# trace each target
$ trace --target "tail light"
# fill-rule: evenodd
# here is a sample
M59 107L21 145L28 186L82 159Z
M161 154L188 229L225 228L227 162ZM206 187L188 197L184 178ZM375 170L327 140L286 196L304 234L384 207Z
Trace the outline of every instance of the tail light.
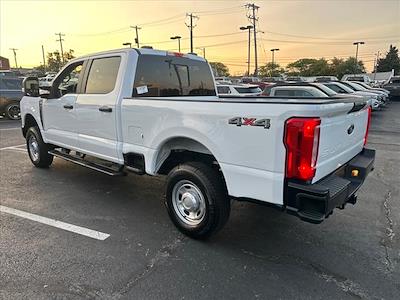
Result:
M319 143L320 129L320 125L321 121L320 118L289 118L285 124L285 132L284 141L286 148L286 178L293 178L307 181L312 179L315 175L315 168L317 161Z
M371 118L371 106L369 106L368 109L368 115L367 126L364 138L364 146L366 145L368 137L369 130Z

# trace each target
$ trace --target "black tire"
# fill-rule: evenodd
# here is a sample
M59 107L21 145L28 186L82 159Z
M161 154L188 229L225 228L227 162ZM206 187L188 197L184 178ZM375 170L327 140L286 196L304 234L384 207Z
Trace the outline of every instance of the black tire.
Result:
M5 109L5 115L8 119L13 120L18 120L21 118L20 114L20 110L19 103L11 103L7 105Z
M204 239L215 233L223 227L229 218L230 210L230 203L226 189L225 183L222 178L221 174L206 164L199 162L188 162L177 166L171 170L168 176L166 187L166 206L170 217L172 221L179 230L186 235L196 239ZM173 196L177 194L176 188L180 186L185 184L194 185L193 190L197 195L199 190L201 192L205 206L202 219L196 220L197 224L188 224L189 220L185 220L185 213L180 212L177 204L179 197ZM185 203L181 197L180 203Z
M47 153L51 148L44 142L40 133L40 128L36 127L30 127L27 131L26 138L27 150L31 161L36 167L41 168L48 168L52 164L53 160L53 156ZM37 147L33 147L33 142L37 142Z

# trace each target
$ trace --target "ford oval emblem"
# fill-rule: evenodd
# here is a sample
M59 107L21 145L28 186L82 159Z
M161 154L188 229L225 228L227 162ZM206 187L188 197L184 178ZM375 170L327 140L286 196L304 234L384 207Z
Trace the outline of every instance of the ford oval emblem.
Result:
M354 131L354 124L352 124L347 130L347 132L349 135L353 133L352 132Z

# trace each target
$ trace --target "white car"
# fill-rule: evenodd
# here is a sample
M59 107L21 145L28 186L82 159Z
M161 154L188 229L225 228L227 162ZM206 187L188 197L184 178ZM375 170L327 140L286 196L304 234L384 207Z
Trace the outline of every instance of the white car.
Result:
M350 74L346 74L342 77L341 81L352 81L363 82L367 84L371 84L371 80L369 76L365 74L360 74L354 75Z
M218 82L216 86L217 90L217 94L220 96L238 96L243 97L256 96L261 95L262 91L258 86L243 84L234 85L230 84L220 84Z
M358 91L352 88L344 83L340 82L326 82L322 83L329 88L340 94L344 94L359 95L365 97L371 101L371 104L372 110L379 110L382 105L384 104L383 101L379 99L380 96L376 94L367 92L368 91Z
M273 97L284 97L307 98L329 98L329 95L317 88L310 85L298 85L287 83L288 84L276 85L269 86L263 90L263 95Z
M43 77L39 78L39 87L45 87L43 88L50 87L52 85L52 81L54 78L54 76L45 76L47 77Z
M206 60L194 55L146 49L129 49L125 48L72 59L54 78L50 94L40 97L37 78L27 77L23 85L25 95L21 101L22 132L26 140L29 157L34 166L48 169L55 156L114 177L130 172L152 176L167 175L165 196L167 210L172 221L180 231L194 238L204 238L221 229L228 219L232 200L249 201L268 204L312 223L320 223L337 208L356 202L357 192L374 165L375 151L365 148L371 111L367 101L358 99L300 99L249 97L217 97L212 71ZM62 171L58 168L48 173L48 183L51 185L52 173ZM70 81L74 76L78 81Z

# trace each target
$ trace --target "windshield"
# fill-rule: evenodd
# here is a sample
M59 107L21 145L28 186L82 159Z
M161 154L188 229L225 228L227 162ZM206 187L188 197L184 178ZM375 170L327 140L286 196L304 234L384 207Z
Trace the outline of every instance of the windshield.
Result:
M346 85L339 82L338 82L333 83L338 86L344 90L348 93L354 93L352 92L356 91Z
M234 89L240 94L244 94L257 93L261 93L261 89L258 87L235 87Z
M351 84L352 84L359 88L359 90L364 91L368 91L366 88L357 82L351 82Z
M364 91L364 89L362 87L355 84L351 82L349 82L345 81L347 82L343 82L341 83L347 86L353 90L354 91Z
M22 87L22 79L18 78L0 78L0 89L5 90L17 90L21 91Z

